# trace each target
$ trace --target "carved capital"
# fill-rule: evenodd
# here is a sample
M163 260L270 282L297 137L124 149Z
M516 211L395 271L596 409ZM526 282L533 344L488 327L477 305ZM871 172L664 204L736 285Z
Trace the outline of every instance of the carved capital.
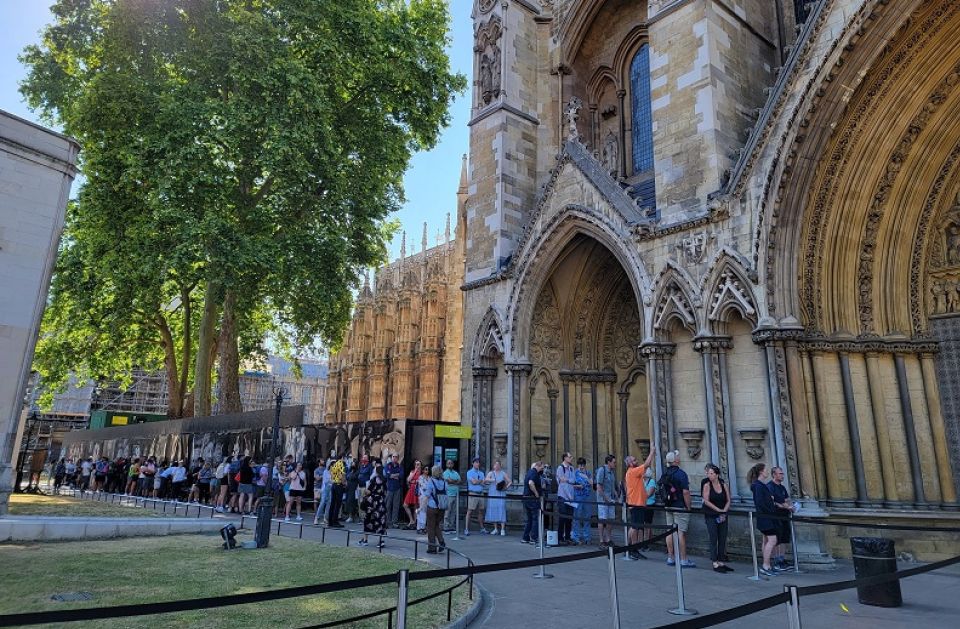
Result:
M709 337L698 337L693 340L693 346L696 352L725 352L732 348L732 338L725 336L713 336Z
M532 371L532 364L528 363L508 363L503 365L507 372L512 372L528 374Z
M687 455L692 459L698 459L702 451L701 445L705 431L700 429L683 429L678 431L678 432L681 437L687 444Z
M675 351L675 344L669 343L647 343L640 345L637 349L639 358L642 360L649 359L667 359L674 355Z
M472 373L475 378L482 379L486 378L488 379L496 377L498 371L496 368L486 367L475 367L472 369Z
M742 429L738 431L741 438L746 443L746 452L751 459L758 460L765 456L764 443L766 440L767 428L757 428L755 429Z

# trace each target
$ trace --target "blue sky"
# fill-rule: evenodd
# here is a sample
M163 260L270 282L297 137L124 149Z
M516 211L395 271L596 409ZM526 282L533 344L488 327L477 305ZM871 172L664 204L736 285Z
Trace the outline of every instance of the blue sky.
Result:
M451 125L444 132L435 150L415 155L405 178L407 202L397 216L408 233L408 254L412 243L419 251L424 221L428 224L429 246L434 246L437 230L443 230L448 212L452 214L452 221L456 221L456 192L459 182L461 155L468 150L469 91L456 100L451 109ZM39 121L22 100L16 86L26 73L16 57L26 45L39 41L39 32L51 19L48 0L0 0L0 23L3 35L0 39L0 108L31 121ZM471 0L450 0L453 19L450 53L453 69L470 77L472 70L472 45ZM400 254L400 238L399 233L391 248L393 258Z

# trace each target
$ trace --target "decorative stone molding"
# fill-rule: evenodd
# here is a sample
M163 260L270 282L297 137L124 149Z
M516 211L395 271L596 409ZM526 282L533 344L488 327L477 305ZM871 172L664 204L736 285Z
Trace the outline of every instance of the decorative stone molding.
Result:
M666 359L674 356L676 345L671 343L645 343L637 347L638 355L641 360L646 360L647 358L660 359Z
M700 429L682 429L677 432L687 444L687 456L692 459L698 459L702 453L701 444L705 431Z
M550 437L542 435L533 435L533 441L535 449L535 454L538 460L543 460L546 454L546 449L550 442Z
M745 319L756 320L757 311L753 297L749 288L732 268L728 267L721 271L711 299L710 309L707 316L712 322L722 319L727 309L731 307L741 312Z
M637 438L633 440L637 446L640 456L640 460L644 461L649 455L651 448L651 440L649 439Z
M653 223L638 224L633 228L632 233L638 242L644 242L656 240L662 237L695 229L725 219L729 217L729 209L726 203L712 204L703 214L690 219L663 226L657 226Z
M738 430L739 435L746 445L746 453L751 459L758 460L765 456L764 444L768 432L766 428L758 428L756 429L742 429Z
M939 352L939 346L937 342L931 339L919 338L912 340L885 340L879 337L862 337L851 339L832 339L825 337L811 337L807 336L798 340L798 349L803 352L888 353L914 354L933 353Z
M496 377L498 370L497 368L489 367L474 367L472 370L472 375L476 378L492 378Z
M496 4L499 0L478 0L478 8L481 13L486 13L490 11Z
M504 432L492 434L493 443L496 455L502 459L507 454L507 447L508 435Z
M716 235L705 231L701 231L690 234L679 239L675 246L681 252L684 263L688 266L693 266L702 262L706 255L707 243L716 240Z
M713 336L711 337L698 337L693 340L693 347L695 351L702 352L722 352L730 350L733 346L731 337L725 336Z
M504 363L504 369L508 372L516 372L528 374L531 373L533 365L529 363Z

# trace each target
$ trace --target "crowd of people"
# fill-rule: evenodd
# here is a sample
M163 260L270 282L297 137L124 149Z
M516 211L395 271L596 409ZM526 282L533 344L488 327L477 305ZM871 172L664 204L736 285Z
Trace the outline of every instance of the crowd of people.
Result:
M229 456L220 461L158 460L154 457L60 459L52 472L55 494L65 485L80 491L109 492L211 505L219 512L254 514L268 494L274 498L273 517L303 521L304 504L314 511L313 524L337 528L355 521L363 524L364 534L358 544L367 546L372 533L381 546L388 527L414 530L428 537L428 553L445 549L444 535L456 531L456 514L461 483L465 481L467 499L463 536L471 535L471 522L475 520L479 534L507 536L507 494L514 482L497 460L485 471L476 457L462 480L453 460L428 468L417 458L406 471L395 453L382 462L364 455L357 461L348 453L341 457L333 453L310 470L289 455L272 466L245 456ZM555 492L557 542L560 546L593 544L593 521L601 549L612 545L618 510L622 506L630 544L640 548L629 553L631 559L641 559L652 536L655 505L666 507L666 523L677 528L676 546L672 535L666 537L667 564L691 568L696 564L687 557L687 540L693 504L688 474L680 467L680 451L667 452L662 476L655 480L651 465L657 450L652 450L643 462L630 455L624 460L625 474L617 478L617 457L608 454L601 465L591 472L585 459L566 451L553 474L548 474L542 461L533 462L521 484L525 520L520 541L531 545L540 543L539 517L544 498ZM784 470L758 463L746 475L758 517L757 526L763 536L761 573L768 577L788 569L786 546L791 542L789 520L777 516L796 510L783 484ZM713 571L732 572L726 550L732 494L717 465L708 463L699 493Z

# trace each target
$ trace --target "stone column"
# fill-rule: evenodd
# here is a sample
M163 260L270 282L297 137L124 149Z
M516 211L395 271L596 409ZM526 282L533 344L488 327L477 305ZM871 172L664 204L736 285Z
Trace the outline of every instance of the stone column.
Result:
M892 508L899 499L896 483L896 475L889 472L895 469L895 465L890 436L889 421L884 400L883 379L880 366L881 353L877 352L867 352L865 356L870 396L878 448L880 458L881 476L884 494L883 499L883 506Z
M799 479L794 421L794 407L791 400L787 361L786 342L795 340L801 332L800 328L787 327L785 328L760 328L753 336L754 342L763 345L767 379L768 404L774 457L777 465L784 469L789 490L791 495L797 497L802 495Z
M570 427L570 382L574 380L574 376L570 373L566 372L560 372L562 391L563 436L563 452L571 452Z
M620 158L619 173L620 177L626 177L627 170L626 143L626 118L625 99L626 91L622 89L615 92L618 98L619 128L619 150Z
M913 501L915 507L925 507L927 502L923 484L922 471L917 443L913 409L907 377L905 363L903 355L898 353L894 357L897 382L903 418L903 425L905 432L906 444L910 467L912 483L914 492Z
M853 388L850 374L849 353L840 351L839 356L844 401L846 412L847 425L853 461L856 491L856 506L861 507L866 506L869 502L864 471L864 463Z
M493 409L492 398L493 393L492 380L496 377L497 369L489 367L474 367L472 371L473 375L473 405L474 415L473 419L474 441L473 448L475 457L479 457L483 466L489 465L491 461L490 455L492 447L492 413Z
M820 427L823 432L821 439L823 459L822 465L825 471L827 490L826 500L831 506L846 507L854 507L854 501L846 497L848 493L845 481L840 472L848 467L839 458L849 449L849 439L847 433L845 418L841 419L836 412L838 399L842 405L842 388L839 384L840 377L838 361L836 353L816 349L812 353L812 360L818 415L821 419Z
M672 389L670 380L671 358L675 351L675 344L651 342L639 346L640 359L647 362L647 380L650 393L650 411L652 426L651 434L656 445L658 470L664 470L663 459L667 451L674 449L673 422L671 403Z
M532 365L528 363L512 363L503 365L510 379L508 406L508 450L506 468L514 482L522 482L519 476L520 472L520 439L522 391L528 376L532 369Z
M924 388L935 449L936 461L939 476L943 507L950 510L958 510L956 487L951 467L946 430L937 385L934 357L932 353L922 353L920 356Z
M724 403L723 389L724 385L721 365L724 361L725 355L732 345L729 337L714 336L716 337L700 337L694 340L694 349L700 353L702 359L706 409L708 446L710 453L710 461L715 462L727 478L735 478L735 472L728 468L729 457L727 439L730 429L727 410L729 406Z
M618 392L617 395L619 403L620 417L621 463L629 454L629 446L628 415L628 407L629 393L622 392Z
M559 395L559 390L555 389L550 389L547 391L550 407L550 460L551 469L556 469L556 464L557 438L556 432L557 418L557 399Z

